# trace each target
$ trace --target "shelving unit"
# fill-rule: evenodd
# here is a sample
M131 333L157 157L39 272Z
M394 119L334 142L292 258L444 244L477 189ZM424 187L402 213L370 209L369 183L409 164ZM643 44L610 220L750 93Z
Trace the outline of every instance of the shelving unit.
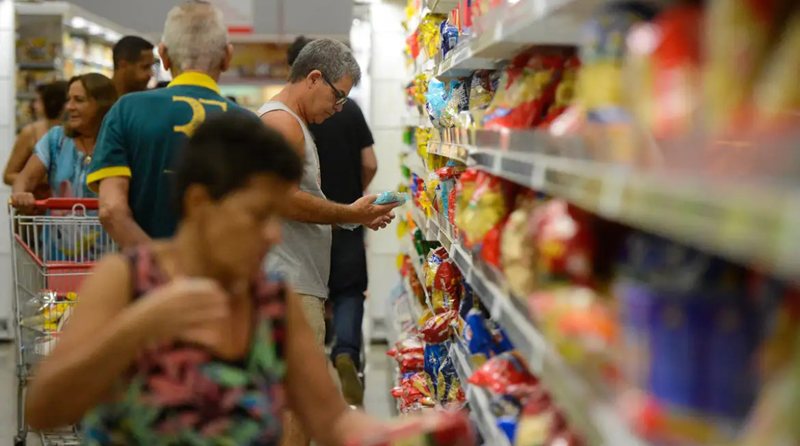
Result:
M786 300L800 282L800 255L793 249L800 244L800 192L796 180L797 133L764 136L762 145L750 134L735 142L718 140L706 141L697 136L702 131L670 140L654 138L645 127L644 119L632 112L632 124L616 145L605 135L598 137L591 126L578 124L578 118L568 123L582 129L583 134L548 121L534 130L434 129L427 146L427 154L448 158L574 206L598 218L590 219L622 231L622 236L654 238L648 234L662 236L652 250L666 257L658 249L697 253L739 273L741 265L750 269L745 273L774 280ZM685 413L671 414L673 404L694 412L688 417L703 428L725 430L724 437L737 429L746 430L744 414L730 423L719 407L709 408L708 395L696 390L691 403L676 403L663 383L636 383L623 395L619 387L570 363L560 354L548 324L540 331L529 312L526 300L513 296L504 274L464 248L448 219L436 213L423 223L424 213L418 209L411 213L427 239L440 242L491 317L502 329L568 420L568 424L588 446L651 446L643 435L663 435L643 431L641 407L631 409L633 399L646 399L664 412L664 419L685 421ZM610 0L502 0L473 20L469 35L463 37L444 59L437 55L434 63L416 64L414 75L425 73L446 83L469 76L477 70L502 70L524 50L538 46L580 46L585 22L598 14L598 8L621 3ZM727 156L709 147L738 145L759 150L759 169L732 169L733 174L712 172L710 158ZM631 330L635 317L615 307L623 298L596 286L597 303L615 314L611 317L620 331ZM487 444L501 444L495 435L496 419L472 400L480 397L469 393L473 418ZM435 176L413 149L404 161L406 168L427 182ZM638 380L666 379L674 388L686 384L677 377L664 378L672 369L657 376L647 374L659 365L644 360L649 371L636 370ZM471 374L463 348L456 342L450 350L463 381ZM672 29L676 22L658 22L671 2L659 0L638 2L659 6L659 15L648 24L657 29ZM598 48L618 30L603 22L593 37ZM643 283L652 305L671 292L655 288L660 284ZM662 327L648 320L645 341L652 343ZM691 293L714 295L717 282L695 286ZM708 24L710 2L705 1L702 26L735 27L743 24ZM506 99L494 112L499 114L518 105ZM708 42L696 43L675 38L675 45L699 45L707 52ZM661 102L656 105L666 107L666 98L651 93L647 98ZM707 379L696 366L690 371L698 382ZM504 90L505 95L521 92L527 84ZM654 51L646 61L655 64L663 62ZM612 280L632 278L615 270ZM717 312L702 315L715 325ZM611 134L612 124L594 124ZM454 116L452 109L459 96L447 108L448 117ZM642 355L656 355L651 344ZM460 103L455 113L470 113ZM735 331L726 325L717 335ZM426 158L431 165L440 166L435 158ZM676 311L692 312L688 304ZM618 57L626 63L637 56ZM733 160L746 165L747 156ZM674 14L695 12L677 8ZM695 438L686 444L704 444ZM573 53L565 51L560 57L572 57ZM723 311L735 312L733 303ZM517 74L509 69L506 80ZM613 366L629 366L621 360ZM678 51L667 41L663 46ZM477 123L483 112L473 115ZM775 30L788 25L774 24ZM671 88L660 84L654 89ZM525 70L537 71L530 64ZM722 392L714 398L724 399Z
M61 1L50 1L33 3L14 3L17 16L17 42L16 46L17 76L17 125L19 129L30 121L27 108L29 101L35 98L35 89L37 85L57 79L68 79L73 76L89 72L99 72L109 77L113 76L113 58L111 49L116 42L125 35L139 35L139 33L116 24L70 3Z

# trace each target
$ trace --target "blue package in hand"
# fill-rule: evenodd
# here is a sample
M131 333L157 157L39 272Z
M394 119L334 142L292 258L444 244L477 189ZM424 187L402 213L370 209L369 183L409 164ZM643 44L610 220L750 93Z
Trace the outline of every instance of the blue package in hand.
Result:
M408 199L407 194L397 192L387 191L380 194L373 204L380 205L384 205L396 203L405 203Z

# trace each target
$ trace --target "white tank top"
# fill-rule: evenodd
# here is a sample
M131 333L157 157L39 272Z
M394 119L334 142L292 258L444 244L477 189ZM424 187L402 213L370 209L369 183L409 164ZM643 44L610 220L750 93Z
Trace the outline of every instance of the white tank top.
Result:
M282 225L282 243L272 249L265 262L265 267L268 272L278 272L292 285L293 290L299 294L315 296L323 299L327 298L332 234L330 225L321 225L285 220ZM312 135L303 121L283 103L272 101L264 104L258 112L259 116L279 110L289 113L301 124L305 141L305 157L303 167L303 174L300 184L300 189L319 198L326 199L321 187L321 179L318 152Z

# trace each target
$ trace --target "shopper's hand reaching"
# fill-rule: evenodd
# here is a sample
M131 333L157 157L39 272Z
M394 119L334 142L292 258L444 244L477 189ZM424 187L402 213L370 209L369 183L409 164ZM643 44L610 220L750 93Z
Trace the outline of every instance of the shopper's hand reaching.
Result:
M30 192L18 192L13 194L11 198L12 204L15 208L23 210L29 210L34 208L35 204L35 199L34 195Z
M185 339L207 345L217 344L221 335L210 329L214 324L229 316L229 298L227 293L216 281L200 278L178 278L144 296L136 302L138 313L142 320L143 329L151 334L150 340L157 343L181 339Z
M387 216L391 216L389 221L385 223L388 224L394 216L391 211L402 203L395 203L384 205L378 205L374 204L379 195L369 195L363 197L350 205L355 217L353 222L367 226L372 229L376 229L373 225L380 226L380 217Z

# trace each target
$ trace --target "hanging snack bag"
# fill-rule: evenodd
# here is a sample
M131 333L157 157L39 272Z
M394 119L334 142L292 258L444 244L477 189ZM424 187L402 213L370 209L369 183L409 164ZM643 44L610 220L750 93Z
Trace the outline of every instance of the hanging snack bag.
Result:
M434 127L440 127L440 120L442 113L448 104L448 91L446 85L442 82L434 78L431 78L426 96L426 109L430 119Z
M419 329L419 333L420 339L428 345L440 344L450 339L453 334L453 322L457 315L454 310L437 314L427 320Z
M494 344L491 332L486 327L483 313L478 309L471 309L468 313L465 319L464 339L470 352L475 367L481 367L493 354Z
M509 395L521 397L528 395L538 390L539 386L539 380L531 375L525 362L517 352L506 352L489 360L475 371L468 383L487 389L497 395Z
M435 273L431 294L431 305L433 306L434 312L438 314L443 312L458 311L459 305L459 298L458 293L461 276L459 271L451 259L446 259L441 262Z
M580 60L574 56L567 59L562 77L556 88L553 102L548 109L545 117L539 125L542 127L549 127L574 101L577 89L577 80L580 67Z

